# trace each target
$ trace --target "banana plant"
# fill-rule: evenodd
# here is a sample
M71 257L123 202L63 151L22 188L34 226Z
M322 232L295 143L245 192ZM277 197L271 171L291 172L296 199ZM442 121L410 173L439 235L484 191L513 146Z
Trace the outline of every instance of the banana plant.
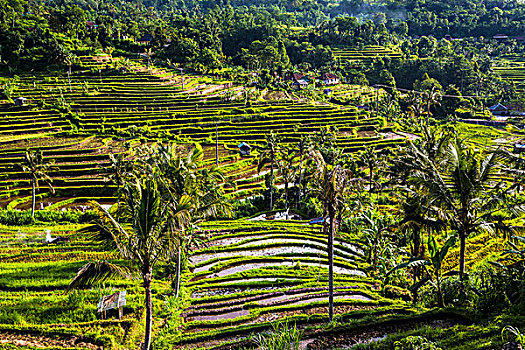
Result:
M441 247L439 247L434 236L430 236L427 243L428 249L428 258L419 258L415 257L411 258L407 261L400 264L391 269L387 275L398 269L420 267L424 268L426 277L424 277L412 285L411 290L416 291L428 282L431 281L436 284L437 290L438 307L444 307L444 301L441 286L443 274L442 265L450 249L456 244L457 236L454 235L449 237Z

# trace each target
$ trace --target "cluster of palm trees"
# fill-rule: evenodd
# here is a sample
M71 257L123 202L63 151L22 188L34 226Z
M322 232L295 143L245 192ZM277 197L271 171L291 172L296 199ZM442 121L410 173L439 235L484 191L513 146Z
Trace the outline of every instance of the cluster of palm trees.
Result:
M51 191L54 195L54 188L52 184L52 179L48 173L53 170L54 161L45 162L42 150L27 150L24 155L21 165L21 169L23 172L28 174L32 190L32 195L31 216L34 220L36 203L36 192L39 188L41 183L45 184Z
M523 172L519 168L519 158L501 149L485 150L476 148L465 140L452 129L423 127L423 137L415 143L409 142L407 147L394 159L394 165L391 170L405 196L402 206L402 219L399 226L411 237L413 258L397 267L408 267L413 269L414 281L413 290L424 284L428 279L432 279L438 284L438 303L443 306L440 284L441 272L441 265L451 247L459 240L459 275L463 285L467 281L466 261L468 238L474 234L481 232L504 233L509 237L516 228L506 224L509 219L525 210L525 206L517 195L520 188L520 182L508 181L509 175ZM436 242L436 235L440 233L448 233L449 237L440 249ZM424 236L426 230L428 251L425 253ZM424 266L431 266L431 271L425 272Z
M102 261L90 262L81 268L71 282L69 288L77 288L118 276L127 278L139 275L144 285L146 312L145 337L143 345L144 350L150 349L153 312L151 286L155 267L161 260L174 267L174 295L178 295L180 283L180 273L185 257L193 244L200 244L195 226L198 222L219 214L228 213L230 208L224 199L224 175L215 167L202 169L199 165L203 158L203 149L197 144L188 152L173 144L168 145L146 146L139 149L128 160L121 157L114 158L115 174L114 179L119 186L119 202L108 210L96 202L91 203L97 218L82 231L91 234L92 239L104 247L113 251L121 259L117 262Z

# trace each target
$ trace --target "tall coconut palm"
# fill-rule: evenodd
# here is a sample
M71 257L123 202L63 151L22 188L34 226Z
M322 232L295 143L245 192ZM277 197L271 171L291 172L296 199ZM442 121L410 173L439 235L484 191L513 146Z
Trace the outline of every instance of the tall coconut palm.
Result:
M490 153L480 159L479 154L472 149L456 136L448 146L447 153L443 160L442 168L436 166L435 160L430 159L422 153L418 155L419 169L415 170L409 180L425 189L430 197L432 205L440 217L444 218L452 229L457 232L460 243L460 253L459 270L461 279L465 281L465 258L466 240L472 234L481 230L493 231L496 225L492 219L496 212L501 209L506 197L502 182L497 181L494 176L497 170L498 162L496 153Z
M223 188L225 184L225 178L222 172L215 166L209 169L200 167L200 163L203 159L203 148L197 144L185 157L174 144L158 146L154 156L149 158L159 170L163 182L162 190L165 199L176 208L178 203L185 197L191 205L191 223L196 224L201 221L222 214L229 214L231 207L225 200ZM187 231L179 231L175 241L177 252L174 256L175 260L169 263L174 266L175 278L173 283L175 296L178 296L180 288L180 279L183 259L192 245L198 244L200 240L197 234L197 230L192 229Z
M432 105L440 105L439 101L441 100L442 95L440 91L436 86L432 86L431 89L427 90L422 93L422 99L425 101L426 105L426 124L428 128L429 122L429 118L431 113L430 110Z
M338 165L334 167L324 164L319 175L320 185L317 191L323 203L325 220L324 225L324 230L328 237L328 244L329 282L329 321L333 322L333 290L334 278L333 274L334 262L334 238L337 232L339 221L340 221L347 202L345 198L349 189L349 183L351 179L351 175L349 171Z
M22 171L28 173L29 175L32 188L32 205L31 216L34 218L36 202L36 191L40 186L40 182L45 183L46 186L50 188L53 195L55 191L52 185L52 179L48 174L53 168L54 161L44 162L42 151L38 150L33 151L29 150L25 152L22 165L21 164Z
M296 150L299 158L297 166L298 170L298 189L299 187L298 196L298 205L300 205L302 198L304 190L303 186L304 174L303 168L304 164L305 157L314 153L312 148L312 144L311 139L309 136L302 135L299 141L296 146ZM294 128L295 133L299 131L298 128Z
M261 151L259 158L258 167L259 174L263 168L270 162L270 210L273 210L273 200L274 168L276 157L278 152L279 144L279 138L272 132L266 136L266 145Z
M283 147L278 151L276 162L279 174L282 178L284 182L285 190L285 202L287 214L290 206L289 186L295 176L295 166L294 166L297 161L297 156L296 151L293 146L288 147Z
M68 289L92 284L118 275L128 277L137 272L141 276L143 283L146 309L145 334L142 349L149 350L151 345L153 311L151 286L153 278L153 269L160 260L169 260L176 252L175 246L176 236L183 230L189 221L191 203L187 197L183 196L176 205L163 200L156 174L150 176L125 183L123 187L123 201L120 206L120 217L108 212L96 202L91 202L97 217L95 221L85 231L93 232L100 243L114 247L118 255L130 264L124 265L113 264L106 261L90 262L81 268L71 282ZM119 219L129 220L130 225L124 225Z

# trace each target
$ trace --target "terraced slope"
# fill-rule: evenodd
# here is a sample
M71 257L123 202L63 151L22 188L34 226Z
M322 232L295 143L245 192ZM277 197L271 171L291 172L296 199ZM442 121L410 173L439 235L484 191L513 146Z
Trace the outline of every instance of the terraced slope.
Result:
M334 56L343 61L362 62L368 64L372 62L375 58L379 57L402 58L402 53L398 50L394 49L380 46L369 46L362 49L349 49L351 48L334 49L333 52Z
M13 344L16 348L33 349L82 349L101 350L110 348L112 343L126 344L130 349L135 343L136 312L140 312L143 304L139 282L125 281L106 282L105 286L66 294L65 289L76 272L87 260L112 259L112 255L102 251L87 240L85 236L76 232L77 226L57 226L51 227L3 227L0 231L0 316L0 349L5 344ZM111 294L115 290L127 290L127 304L124 310L124 317L121 321L113 319L114 313L110 314L110 319L102 320L96 310L99 298L103 295ZM45 242L46 229L50 230L53 237L62 236L66 241L59 244L49 244ZM158 281L155 288L162 288Z
M505 79L509 80L513 82L518 92L525 92L525 64L516 64L511 66L494 67L495 72L501 75Z
M327 323L328 297L326 240L321 231L321 226L313 225L300 221L285 222L279 221L237 221L233 222L216 222L203 225L204 234L211 239L207 248L193 251L189 259L191 272L186 275L184 284L189 290L190 295L189 306L182 315L184 322L178 336L173 339L181 348L211 348L225 342L242 343L250 332L257 332L269 328L271 322L285 318L307 327L313 327ZM366 266L360 244L343 235L335 240L335 311L339 318L358 318L366 315L386 316L403 307L379 296L375 281L364 273Z
M8 121L0 129L0 206L14 208L28 207L30 188L27 177L19 172L19 164L26 148L43 149L45 158L54 158L57 167L52 173L58 198L44 200L42 205L58 209L75 204L81 205L95 193L103 201L112 201L114 186L104 180L110 152L121 152L142 142L152 142L160 139L186 143L200 142L205 145L206 157L204 166L213 164L215 159L214 148L217 133L219 145L219 166L238 187L228 190L231 197L244 198L261 190L265 172L257 173L254 158L241 158L237 153L237 145L244 140L254 146L261 146L270 130L279 135L285 143L297 142L304 134L311 134L327 128L336 131L336 144L346 152L354 152L368 145L378 148L392 147L405 141L403 135L389 135L380 132L386 122L355 106L340 106L328 103L306 102L295 99L279 100L250 99L248 90L227 80L219 80L209 77L186 75L182 78L178 73L156 68L148 69L136 63L123 61L110 61L108 56L82 58L82 69L72 73L70 82L66 74L59 76L31 75L21 76L16 85L14 97L21 96L28 98L28 105L16 106L6 103L0 105L0 114ZM373 89L357 86L341 85L333 88L333 96L357 98L365 102L377 97L378 93ZM90 137L89 135L106 135L107 139Z
M80 208L88 199L96 197L102 203L112 201L115 188L112 184L107 182L107 169L110 163L108 153L124 152L122 145L109 139L104 139L91 136L59 137L52 137L46 134L39 134L43 137L34 137L13 141L0 143L0 205L6 208L15 209L28 209L31 203L31 194L32 190L29 175L22 172L21 166L26 149L40 149L43 153L45 162L54 162L53 167L49 174L52 178L55 195L51 198L49 190L43 185L38 195L37 208L42 209L50 206L59 208L68 207Z

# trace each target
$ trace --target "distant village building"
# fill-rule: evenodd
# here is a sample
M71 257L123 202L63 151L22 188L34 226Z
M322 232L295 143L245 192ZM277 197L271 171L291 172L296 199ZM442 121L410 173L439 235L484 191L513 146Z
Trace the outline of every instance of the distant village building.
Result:
M331 73L324 73L317 79L324 85L335 85L340 83L340 82L339 78L335 75Z
M494 115L504 115L508 113L508 108L500 103L497 103L497 104L490 107L489 106L489 111Z
M152 40L153 40L153 36L150 34L145 34L137 40L138 43L144 45L149 45Z
M86 29L90 31L98 27L95 22L91 21L86 21Z
M305 75L298 73L293 73L285 78L285 81L292 81L292 86L298 87L300 88L304 88L309 85L308 84L307 78Z
M249 156L250 154L251 146L245 142L243 142L238 145L238 146L240 153L243 156Z
M23 97L19 97L14 99L15 106L22 106L27 104L27 98Z
M525 144L517 143L515 143L513 147L513 153L525 153Z
M502 42L506 42L510 39L509 38L507 35L503 34L497 34L493 36L492 39L495 40Z

